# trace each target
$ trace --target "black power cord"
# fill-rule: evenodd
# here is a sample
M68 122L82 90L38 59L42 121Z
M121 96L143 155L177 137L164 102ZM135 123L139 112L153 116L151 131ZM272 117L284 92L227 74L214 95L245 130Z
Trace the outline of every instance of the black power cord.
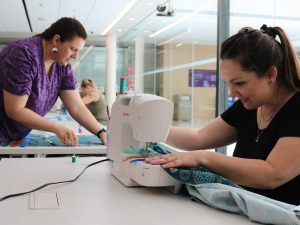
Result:
M48 183L41 186L32 190L25 192L13 194L5 196L1 198L0 197L0 202L1 202L9 198L15 197L31 193L46 187L50 185L60 184L65 183L70 183L75 181L83 174L86 169L94 165L107 161L111 160L109 159L103 159L90 164L86 166L83 170L78 176L73 179L64 181L54 182Z

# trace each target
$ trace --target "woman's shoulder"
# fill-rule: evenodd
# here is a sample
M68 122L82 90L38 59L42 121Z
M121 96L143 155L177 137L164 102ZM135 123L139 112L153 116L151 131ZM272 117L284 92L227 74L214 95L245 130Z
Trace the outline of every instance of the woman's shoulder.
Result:
M33 36L33 37L26 38L12 42L6 46L3 50L3 54L10 54L13 52L15 56L19 55L34 56L31 58L35 58L37 57L41 54L42 44L42 40L41 38L37 36Z

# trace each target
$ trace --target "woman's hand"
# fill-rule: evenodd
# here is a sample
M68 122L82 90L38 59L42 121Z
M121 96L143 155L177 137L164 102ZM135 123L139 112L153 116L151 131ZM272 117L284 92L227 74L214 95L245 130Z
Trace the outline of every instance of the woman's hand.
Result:
M64 144L68 146L76 146L78 144L78 140L76 135L75 135L74 131L65 127L61 125L58 125L58 126L55 133L58 137L60 141Z
M193 152L188 152L172 153L170 154L146 158L145 161L148 163L156 165L162 165L163 168L179 167L183 166L188 167L196 167L200 166L200 162L199 158L201 153L200 151L195 151Z

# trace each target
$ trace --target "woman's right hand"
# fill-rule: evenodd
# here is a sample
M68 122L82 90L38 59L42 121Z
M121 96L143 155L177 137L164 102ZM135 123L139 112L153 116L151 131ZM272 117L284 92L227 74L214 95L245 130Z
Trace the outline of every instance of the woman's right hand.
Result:
M64 144L68 146L76 146L78 143L78 139L76 135L73 130L70 129L62 125L58 125L55 132L54 132L58 137L60 141Z
M145 161L148 163L156 165L162 165L163 168L179 167L183 166L190 167L196 167L200 166L199 159L201 153L205 153L206 152L198 151L194 151L192 152L185 152L173 153L159 156L151 157L146 158Z

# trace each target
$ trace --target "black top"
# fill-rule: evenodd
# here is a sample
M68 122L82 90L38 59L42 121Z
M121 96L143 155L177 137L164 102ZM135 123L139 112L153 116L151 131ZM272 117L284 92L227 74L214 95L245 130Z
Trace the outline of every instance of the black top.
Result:
M300 137L300 93L296 93L277 113L269 124L267 128L264 129L259 139L259 142L255 142L258 133L257 116L257 109L249 110L245 109L241 101L237 100L234 104L221 115L221 118L230 125L237 129L237 140L233 155L236 157L254 159L260 159L265 160L276 144L280 137ZM274 189L259 189L244 187L245 189L268 197L277 200L291 204L298 205L300 204L300 175L290 181ZM287 152L290 149L286 149Z

